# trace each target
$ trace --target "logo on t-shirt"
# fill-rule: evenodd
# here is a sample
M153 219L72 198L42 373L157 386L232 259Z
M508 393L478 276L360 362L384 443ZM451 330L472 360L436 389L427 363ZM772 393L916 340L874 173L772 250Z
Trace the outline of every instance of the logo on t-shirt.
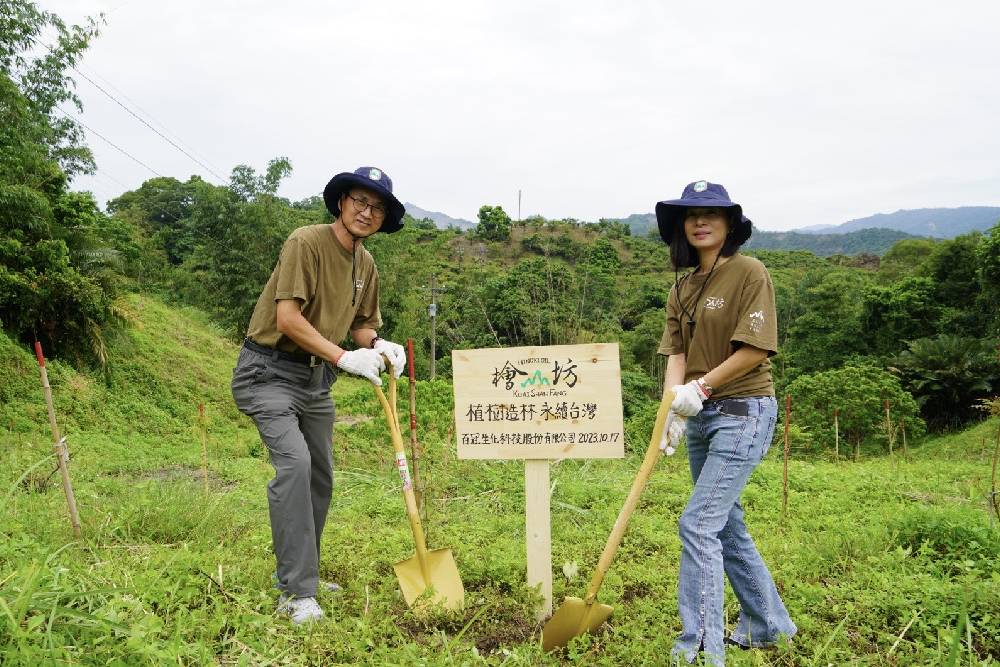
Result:
M755 333L759 333L764 323L764 314L762 310L753 312L749 316L750 329Z
M722 297L713 297L711 296L706 298L705 309L711 310L720 309L725 306L725 299Z
M364 282L361 280L356 280L355 283L355 289L360 291L361 290L362 290L364 286Z

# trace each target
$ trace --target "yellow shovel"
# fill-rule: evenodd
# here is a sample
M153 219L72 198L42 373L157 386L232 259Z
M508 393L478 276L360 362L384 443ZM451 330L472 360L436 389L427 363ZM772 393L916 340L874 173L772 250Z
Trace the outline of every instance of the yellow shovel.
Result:
M624 535L631 515L661 453L659 447L664 429L669 427L667 416L674 397L673 393L667 389L658 410L650 443L639 471L615 523L601 556L584 598L567 597L542 629L542 647L546 651L565 646L571 639L586 632L593 632L603 624L614 611L611 606L596 602L596 596Z
M395 407L397 393L396 378L387 359L386 366L389 370L389 400L379 386L374 386L385 413L389 426L398 469L401 477L404 497L408 516L416 547L415 556L397 563L393 566L406 602L411 608L422 595L430 594L426 601L433 605L439 604L448 609L456 610L464 607L464 589L451 549L427 550L404 448Z

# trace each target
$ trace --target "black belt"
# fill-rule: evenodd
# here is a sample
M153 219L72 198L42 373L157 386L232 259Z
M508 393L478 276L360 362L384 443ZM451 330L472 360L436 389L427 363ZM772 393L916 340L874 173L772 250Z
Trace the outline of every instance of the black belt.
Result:
M249 338L245 338L243 346L248 349L263 355L285 361L309 365L311 367L321 365L324 361L323 357L302 353L288 352L265 346L256 343Z
M744 417L749 416L749 407L745 400L735 398L731 399L718 399L714 401L706 401L712 404L721 412L734 416L739 416Z

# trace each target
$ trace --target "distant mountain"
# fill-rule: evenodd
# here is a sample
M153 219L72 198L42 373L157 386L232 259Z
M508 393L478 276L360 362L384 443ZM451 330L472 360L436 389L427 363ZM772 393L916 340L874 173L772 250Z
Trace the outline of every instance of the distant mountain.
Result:
M791 231L807 233L827 233L832 231L838 226L835 224L815 224L795 229Z
M796 250L808 250L819 256L828 256L838 254L854 256L863 252L880 256L884 254L899 240L917 237L900 231L891 229L875 228L842 233L771 232L755 229L745 247L755 249Z
M846 233L863 229L876 228L891 229L918 236L927 236L941 238L952 238L973 231L984 231L1000 222L1000 207L969 207L902 210L887 214L879 214L828 227L814 225L793 230L804 233Z
M404 205L408 214L416 219L420 219L427 218L432 220L438 228L444 229L450 226L454 226L464 230L475 227L477 223L462 219L452 217L440 212L430 211L421 208L407 201Z
M897 241L914 235L891 229L863 229L846 233L831 233L822 231L806 233L801 230L786 232L775 232L765 231L755 227L747 247L758 249L807 250L819 256L828 256L836 254L854 255L860 253L883 254ZM614 220L627 224L633 236L644 236L657 234L655 214L632 214L626 218ZM834 226L839 230L841 226Z

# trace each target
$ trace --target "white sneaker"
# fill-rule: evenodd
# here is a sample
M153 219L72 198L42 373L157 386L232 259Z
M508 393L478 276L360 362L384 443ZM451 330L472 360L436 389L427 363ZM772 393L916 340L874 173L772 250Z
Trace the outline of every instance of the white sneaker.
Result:
M279 599L277 609L278 613L287 615L295 625L318 620L324 617L324 612L317 602L315 597L292 598L283 594Z

